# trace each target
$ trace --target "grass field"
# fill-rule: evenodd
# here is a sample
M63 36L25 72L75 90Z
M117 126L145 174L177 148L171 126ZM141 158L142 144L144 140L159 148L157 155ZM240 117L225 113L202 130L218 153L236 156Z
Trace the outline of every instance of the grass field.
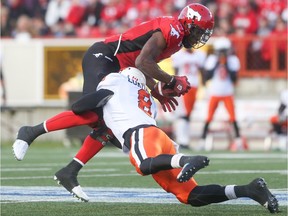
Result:
M10 144L1 144L1 216L14 216L18 215L25 216L61 216L124 215L172 215L190 215L199 216L203 215L224 216L244 215L249 216L269 215L268 211L250 199L241 199L199 208L194 208L188 205L181 204L170 194L163 192L150 176L142 177L135 172L126 155L112 147L107 147L84 167L80 173L78 180L90 198L90 202L83 203L74 198L64 189L53 181L54 173L69 162L79 148L64 148L61 143L52 143L34 142L23 161L16 161L13 157ZM200 185L218 183L223 185L230 184L246 184L256 177L264 177L268 184L279 200L281 213L277 215L287 215L287 153L275 152L266 153L260 152L252 152L234 153L217 151L209 153L201 153L210 156L210 165L196 174L195 178ZM193 152L183 151L187 154L193 154Z

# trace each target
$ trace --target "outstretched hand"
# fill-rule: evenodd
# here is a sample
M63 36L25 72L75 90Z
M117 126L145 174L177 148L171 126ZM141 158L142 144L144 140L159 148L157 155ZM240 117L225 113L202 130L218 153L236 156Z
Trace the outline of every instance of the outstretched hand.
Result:
M178 106L178 103L176 99L172 97L167 97L160 95L158 91L157 91L155 87L156 87L157 83L154 88L151 92L151 95L159 101L161 105L163 110L165 111L163 112L167 112L167 109L170 113L171 112L176 110L176 106Z

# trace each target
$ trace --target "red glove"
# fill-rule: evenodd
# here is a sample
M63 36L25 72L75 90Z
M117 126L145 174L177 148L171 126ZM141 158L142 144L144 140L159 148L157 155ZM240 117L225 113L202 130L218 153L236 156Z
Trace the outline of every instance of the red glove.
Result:
M164 110L165 113L167 110L167 108L169 112L172 112L172 110L175 110L178 105L178 103L176 99L172 97L167 97L160 95L158 91L157 90L157 83L154 88L151 92L151 95L159 101L161 105L163 110Z
M167 97L172 97L176 96L181 97L179 96L183 95L188 92L191 88L190 84L186 76L173 76L172 80L169 83L165 84L158 82L158 90L160 95Z

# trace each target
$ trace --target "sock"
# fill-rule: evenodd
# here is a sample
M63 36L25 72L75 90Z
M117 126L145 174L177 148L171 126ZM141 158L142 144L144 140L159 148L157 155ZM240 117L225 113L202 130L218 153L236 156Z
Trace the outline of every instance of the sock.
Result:
M237 197L235 193L235 188L234 190L235 185L227 185L225 188L225 194L229 200L233 199L237 199Z
M44 125L42 122L41 124L31 127L31 131L29 130L27 131L27 135L25 139L29 145L39 136L47 132L44 127Z
M72 172L73 173L77 176L78 173L83 166L82 164L81 164L77 161L73 159L67 166Z
M172 157L171 162L171 166L174 168L180 168L184 166L186 164L183 164L183 160L182 158L184 157L183 154L176 154ZM179 162L182 160L182 163Z
M238 197L249 197L248 194L249 194L249 190L247 186L248 185L243 185L239 186L235 186L234 188L236 197L237 196Z
M238 137L240 137L239 129L238 125L236 121L234 121L233 124L235 132L235 136Z
M75 160L79 163L81 162L83 166L85 164L104 147L100 141L93 139L89 134L84 141L82 146L76 155L74 159Z
M202 137L200 138L205 139L206 138L209 126L210 123L208 122L206 122L204 127Z
M75 114L71 111L64 111L47 120L43 123L45 128L46 132L49 132L58 130L65 129L76 126L85 125L91 124L97 121L98 121L98 115L94 112L91 111L83 113L84 114L78 115Z

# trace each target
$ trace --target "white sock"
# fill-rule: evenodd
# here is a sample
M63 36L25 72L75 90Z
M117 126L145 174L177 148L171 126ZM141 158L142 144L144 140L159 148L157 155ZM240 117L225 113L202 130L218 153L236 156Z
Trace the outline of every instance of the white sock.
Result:
M237 197L235 193L234 187L236 186L234 185L227 185L225 188L225 193L226 197L230 200L233 199L237 199Z
M49 132L46 126L46 121L44 121L43 124L43 126L47 134Z
M172 157L171 162L171 166L174 168L181 168L180 164L180 160L183 155L184 154L176 154Z

